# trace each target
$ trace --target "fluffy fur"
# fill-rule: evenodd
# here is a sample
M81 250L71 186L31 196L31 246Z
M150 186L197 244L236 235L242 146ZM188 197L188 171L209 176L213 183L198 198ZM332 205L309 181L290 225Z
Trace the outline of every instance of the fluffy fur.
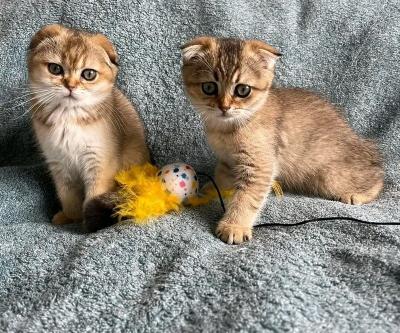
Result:
M105 193L113 191L115 187L114 177L118 171L131 165L144 163L149 160L149 155L146 147L144 129L138 114L126 98L114 85L117 74L117 54L111 42L103 35L84 32L67 28L60 25L48 25L35 34L31 41L28 54L29 84L34 97L31 108L34 130L52 175L63 210L54 216L53 223L60 224L83 219L86 207L90 207L86 220L89 230L96 230L111 222L96 218L105 214L93 210L109 207L109 201L101 204ZM88 79L84 75L84 70L93 70L96 77ZM87 205L93 198L97 198L95 203Z
M216 180L220 187L229 188L234 186L235 192L226 213L218 225L216 233L224 242L237 244L252 238L252 227L270 191L273 181L277 180L283 185L283 189L301 192L351 204L362 204L375 200L383 186L383 173L380 156L374 143L359 137L348 125L334 106L313 93L299 89L280 89L272 87L275 64L280 55L278 51L263 42L254 40L218 39L210 37L200 37L182 46L183 65L182 70L186 92L193 104L202 117L209 143L219 159L215 172ZM240 98L236 91L239 84L250 87L250 95ZM204 92L204 83L217 85L217 93L209 95Z

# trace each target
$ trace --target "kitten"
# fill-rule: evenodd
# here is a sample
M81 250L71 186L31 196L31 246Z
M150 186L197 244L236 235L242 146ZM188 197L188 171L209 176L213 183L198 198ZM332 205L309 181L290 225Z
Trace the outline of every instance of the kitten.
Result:
M90 204L92 210L103 209L102 204L108 205L106 193L113 191L115 187L114 176L120 170L134 164L139 164L149 161L149 155L145 140L144 127L137 113L124 95L114 86L117 74L117 54L111 42L103 34L93 34L64 27L60 25L47 25L36 33L31 41L28 52L29 84L34 97L31 107L34 131L51 173L63 209L53 217L53 223L62 224L83 219L85 208ZM89 219L86 215L86 225L89 230L96 230L110 223L92 211Z
M383 186L383 172L380 156L374 143L357 136L333 106L313 93L299 89L273 88L274 68L280 53L271 46L257 40L218 39L210 37L200 37L191 41L182 47L183 66L182 71L185 89L193 104L202 117L209 143L219 159L215 172L216 183L223 188L235 188L235 193L224 216L217 226L216 234L224 242L237 244L252 238L252 226L269 193L274 180L280 181L285 190L301 192L351 204L368 203L377 197Z

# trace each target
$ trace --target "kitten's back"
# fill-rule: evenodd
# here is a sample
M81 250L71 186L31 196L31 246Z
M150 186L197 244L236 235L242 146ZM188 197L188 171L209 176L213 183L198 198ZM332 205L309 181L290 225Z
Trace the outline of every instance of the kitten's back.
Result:
M357 186L359 192L363 192L371 188L370 183L377 184L378 191L374 191L373 198L377 195L382 187L383 180L382 159L375 143L371 140L365 139L357 135L348 124L340 110L323 98L313 92L296 88L276 88L271 90L271 98L263 111L268 112L269 106L279 110L276 131L277 135L278 157L280 161L282 176L289 188L296 184L294 189L306 192L313 192L315 188L308 188L308 179L317 177L326 178L324 174L335 174L336 182L340 182L340 179L352 179Z

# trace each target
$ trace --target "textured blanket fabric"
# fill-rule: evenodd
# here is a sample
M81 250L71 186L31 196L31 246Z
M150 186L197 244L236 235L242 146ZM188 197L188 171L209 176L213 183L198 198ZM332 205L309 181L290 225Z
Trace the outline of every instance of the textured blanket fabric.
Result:
M128 331L151 332L203 331L344 332L394 332L400 329L400 227L370 226L333 221L292 228L257 228L253 242L237 246L228 246L214 237L212 231L222 212L217 203L165 217L144 228L123 223L90 235L81 232L79 226L56 227L49 222L58 205L52 183L36 150L27 115L27 98L21 90L26 82L25 55L30 36L43 25L54 22L103 32L111 38L119 51L121 68L118 81L120 87L136 105L146 125L148 140L154 159L160 165L178 160L190 163L200 170L211 172L215 160L207 145L199 119L184 96L180 75L180 44L199 34L263 39L278 48L284 55L278 65L276 83L282 86L297 86L317 90L343 109L346 117L357 132L378 142L385 158L386 187L379 201L360 207L320 199L288 194L280 201L271 196L258 222L293 222L313 217L332 216L352 216L374 221L399 221L400 103L400 8L397 0L345 0L341 1L305 0L263 1L218 0L212 1L184 0L169 1L93 0L0 1L0 332L86 332Z

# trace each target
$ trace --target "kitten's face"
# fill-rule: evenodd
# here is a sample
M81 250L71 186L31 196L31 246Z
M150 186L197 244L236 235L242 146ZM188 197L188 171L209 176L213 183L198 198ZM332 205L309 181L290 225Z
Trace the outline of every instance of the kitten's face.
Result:
M185 89L193 104L208 126L219 128L226 128L244 123L253 113L257 111L266 100L273 78L273 72L275 61L279 57L279 53L269 45L259 41L244 41L233 39L218 39L210 37L200 37L190 42L182 47L183 63L182 71Z
M51 25L43 28L34 36L31 42L28 59L30 87L36 98L44 107L48 106L53 107L59 106L84 108L95 105L103 101L112 90L117 73L116 60L117 55L112 45L105 36L99 34L95 35L68 29L59 25Z

